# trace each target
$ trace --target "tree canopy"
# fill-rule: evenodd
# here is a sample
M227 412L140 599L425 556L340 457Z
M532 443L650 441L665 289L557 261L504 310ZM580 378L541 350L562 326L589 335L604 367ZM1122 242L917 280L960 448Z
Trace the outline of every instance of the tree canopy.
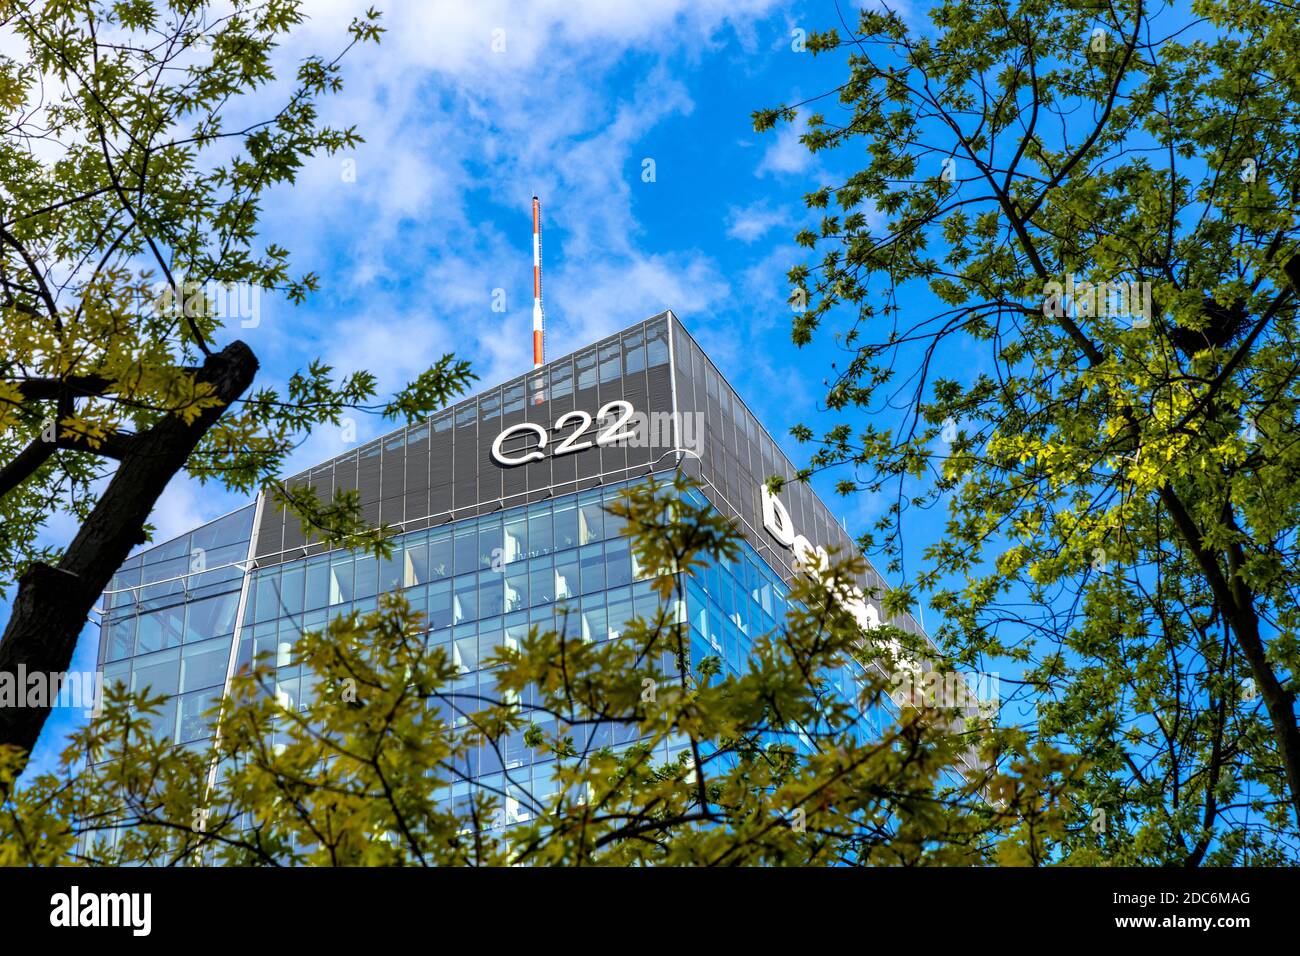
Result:
M862 562L848 557L795 578L786 615L734 674L689 654L681 595L690 577L744 545L686 481L635 486L618 509L661 608L604 642L538 629L491 658L492 692L462 688L457 667L399 595L299 639L293 652L312 676L301 705L285 706L264 663L238 675L207 746L178 748L153 738L149 716L162 702L114 690L104 714L70 742L59 770L16 783L42 716L0 710L0 863L499 864L1231 864L1293 862L1300 837L1300 726L1297 722L1297 308L1300 280L1297 24L1280 3L1196 1L1188 11L1131 0L944 0L919 23L878 6L808 40L808 49L843 66L845 82L820 98L756 112L759 131L806 116L805 145L845 175L805 197L816 224L796 237L811 256L789 272L795 343L828 340L841 351L825 399L833 427L795 430L813 449L805 475L839 468L842 494L875 496L882 517L861 542L901 584L883 597L890 614L926 603L939 615L934 647L889 626L865 632L837 596ZM275 476L295 434L363 405L391 417L424 415L470 379L451 355L383 405L367 372L339 381L315 362L280 390L252 390L257 360L205 304L186 309L193 283L244 284L303 299L317 280L291 274L286 251L257 243L259 203L313 154L347 148L358 134L319 125L314 103L340 85L339 59L305 60L285 109L263 123L227 131L220 119L228 99L269 83L276 41L301 20L296 3L272 0L216 17L202 3L1 5L29 60L1 60L0 295L6 367L0 390L0 565L21 571L0 661L59 670L109 574L146 534L148 513L169 478L181 471L245 491L267 487L331 545L384 548L386 529L365 527L354 496L327 503L279 487ZM886 697L927 656L935 668L1017 666L999 716ZM471 749L538 758L554 773L550 781L457 799ZM36 544L53 500L73 500L81 532L57 552ZM917 558L903 533L927 510L942 528ZM845 666L858 676L850 700L828 692L824 675ZM353 24L351 45L379 38L374 13ZM863 712L884 714L880 733L864 734Z
M863 565L858 556L796 578L785 616L771 632L759 635L741 673L723 672L717 657L692 660L684 600L687 581L705 566L735 557L742 540L729 522L680 475L673 482L636 484L612 509L625 519L637 560L661 600L657 613L630 621L620 636L592 642L566 626L503 645L488 662L493 688L457 684L461 669L399 594L385 597L374 613L336 618L325 631L305 634L292 651L312 676L300 707L276 693L274 660L263 659L241 673L219 713L217 738L199 750L156 739L148 717L163 701L114 689L103 714L67 746L61 769L23 782L0 808L0 864L481 865L917 865L1042 862L1061 838L1080 761L955 708L925 705L880 710L891 687L886 672L871 665L911 635L885 627L866 636L837 594ZM489 748L505 769L505 783L453 800L452 788L468 779L466 757L476 748ZM853 695L832 695L825 676L848 664L860 676ZM18 765L12 751L0 759L0 786L11 784ZM882 715L880 735L864 732L863 713L874 709ZM544 775L511 773L524 752Z
M149 515L167 483L180 472L243 493L266 487L322 539L377 544L383 537L364 525L354 495L320 503L310 489L285 490L278 483L279 466L306 431L359 408L394 418L427 414L470 381L469 367L448 355L387 402L376 402L376 379L366 370L339 377L319 359L291 376L282 388L256 386L257 357L235 334L252 317L217 300L252 303L265 292L301 304L319 284L317 276L292 272L288 250L258 238L263 205L275 189L290 186L308 158L353 148L361 139L356 129L322 124L317 104L342 88L341 58L356 46L380 39L378 11L355 19L337 54L302 59L281 108L254 121L230 122L247 99L277 83L276 48L304 21L298 0L237 1L217 9L204 0L26 3L7 0L0 4L0 26L19 44L23 56L0 56L0 391L0 591L12 597L12 614L0 643L0 669L63 672L96 598L133 547L147 540ZM0 742L31 748L44 722L47 709L0 708ZM65 545L42 537L53 514L68 510L79 528Z
M830 340L842 351L825 397L834 427L797 432L815 447L809 472L852 465L839 491L876 496L881 518L862 543L907 579L890 598L896 608L926 601L939 615L938 644L967 664L1010 660L1023 671L1011 702L1024 706L1026 733L1088 758L1089 768L1063 848L1071 859L1133 863L1255 862L1294 859L1300 812L1300 731L1296 720L1298 540L1296 306L1300 277L1297 21L1285 4L1197 0L1189 9L1142 2L945 0L917 25L885 7L809 39L809 49L843 64L845 82L820 98L755 113L759 130L808 114L804 145L847 172L805 198L820 223L797 237L817 257L791 270L794 342ZM919 555L905 549L903 532L929 508L941 509L941 527Z

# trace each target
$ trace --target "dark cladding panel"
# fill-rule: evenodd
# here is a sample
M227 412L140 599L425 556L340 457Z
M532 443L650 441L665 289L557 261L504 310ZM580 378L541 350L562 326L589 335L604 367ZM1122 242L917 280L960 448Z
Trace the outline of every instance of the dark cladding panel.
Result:
M735 455L728 453L725 456L725 468L727 495L730 502L738 509L747 498L746 489L742 486L740 470Z
M693 356L694 344L691 340L684 338L679 327L675 326L674 355L675 368L671 371L672 379L667 383L667 387L676 389L676 411L680 414L694 414L700 409L695 395L693 369L696 362ZM652 395L655 389L657 381L656 376L658 369L652 369L650 379Z
M760 440L762 467L759 473L760 479L764 480L777 474L777 455L775 447L770 437L764 432L761 436Z
M732 406L737 456L743 468L750 473L754 471L750 462L750 438L747 426L748 413L734 393Z
M586 444L585 448L569 455L575 459L577 482L579 488L590 487L594 482L590 481L601 473L600 450L595 444L597 432L596 414L600 407L600 398L598 384L597 352L594 348L577 354L575 364L578 380L578 387L575 393L575 409L586 413L590 421L580 433L575 424L557 430L557 439L562 440L572 437L574 447Z
M790 510L795 523L795 527L812 539L816 532L813 526L811 511L808 507L809 487L807 483L802 481L798 481L786 486L789 490L792 503Z
M369 524L374 525L379 522L380 504L380 486L382 455L382 442L376 441L362 447L358 452L358 477L357 488L361 503L362 518Z
M630 403L636 414L625 427L636 435L635 439L626 445L627 466L638 469L647 466L667 449L660 446L661 441L671 441L671 427L665 427L662 419L663 413L653 411L649 400L645 371L636 371L628 374L625 380L625 399Z
M405 454L403 462L406 506L406 520L427 517L429 513L429 474L430 426L427 422L409 428L407 435Z
M458 514L465 509L472 509L464 513L471 514L477 505L478 419L478 404L476 400L471 400L454 407L454 449L452 475L452 507Z
M380 512L380 520L388 525L398 526L406 519L405 475L407 434L404 430L382 441L380 493L382 498ZM412 511L411 517L421 516L422 512Z
M841 525L839 536L839 547L841 555L848 555L853 553L856 547L856 544L847 530Z
M601 474L612 474L627 468L627 449L623 443L605 445L598 448L599 469ZM612 401L623 400L624 394L623 383L620 378L610 382L601 384L599 388L600 407L604 408ZM593 427L596 435L613 434L612 430L622 416L616 413L599 418L594 422Z
M406 500L400 495L396 497L383 499L379 504L378 515L378 521L395 528L401 526L406 521Z
M750 512L746 506L750 498L750 491L757 488L758 482L742 462L733 455L728 455L728 467L732 469L732 476L731 480L733 489L732 499L733 503L743 516L749 521Z
M452 507L453 455L453 412L449 410L434 415L431 422L430 447L429 509L431 518L437 523L445 522Z
M736 431L734 417L733 393L725 381L720 379L719 384L719 403L722 432L722 438L726 452L734 457L737 453Z
M720 455L725 445L719 391L720 377L710 364L705 366L705 389L706 401L705 408L711 441L715 446L715 458Z
M266 556L276 561L283 548L283 534L285 522L285 515L276 504L271 495L266 494L256 535L256 557Z
M547 430L549 436L551 423L558 417L550 401L549 371L545 369L531 374L525 378L524 391L526 401L524 412L526 420ZM521 492L538 491L549 488L552 483L553 454L545 454L542 458L512 471L522 471L524 484ZM536 498L526 495L520 496L507 499L506 506L511 507ZM498 471L502 470L489 460L488 465Z
M696 451L700 458L702 475L706 478L710 478L714 472L713 463L713 430L708 417L708 407L705 369L707 364L693 339L690 343L692 358L692 391L694 403L693 410L695 417L694 425L697 430L697 442Z
M500 425L502 430L526 421L526 408L523 382L507 384L503 390L503 413ZM523 501L527 490L527 466L502 468L491 461L491 466L501 472L502 489L501 494L509 503ZM534 447L537 443L532 434L519 438L512 438L503 443L503 450L513 455L518 455L522 449ZM490 443L500 432L495 432L487 439L490 450Z
M557 495L561 495L565 493L563 489L572 488L574 483L578 478L578 455L562 455L558 458L551 457L551 480L555 482L554 488Z
M358 490L363 504L382 498L380 486L382 454L382 443L377 441L362 447L359 452Z
M626 451L628 465L633 467L646 464L651 460L649 443L655 437L650 434L648 423L642 424L642 416L649 414L646 353L647 347L647 332L640 327L624 332L621 337L621 347L623 367L622 385L623 391L622 398L631 405L634 415L623 429L637 435L634 439L621 443Z
M333 500L334 488L334 467L331 462L312 470L308 475L309 484L314 488L318 500L327 504ZM286 540L297 540L297 537L291 537L291 528L297 526L297 536L303 536L301 522L298 518L286 515ZM303 550L303 554L316 554L327 549L318 537L310 544L306 544Z
M791 556L762 530L760 483L775 473L789 482L780 496L798 530L820 544L846 544L849 540L832 515L806 485L792 481L795 469L676 319L666 312L580 351L435 414L429 422L407 427L312 471L308 477L327 501L335 490L357 489L365 516L408 530L464 517L645 474L651 464L664 469L675 463L670 448L684 448L683 467L701 478L707 492L725 513L738 517L752 542L788 580ZM505 428L527 421L547 430L544 459L513 467L502 466L490 457L491 443ZM642 442L603 448L595 444L601 423L594 421L601 407L618 400L628 401L639 416L648 416ZM300 534L268 500L259 527L258 555L273 563L286 546L301 554ZM502 447L511 455L537 445L536 432L509 436ZM572 411L585 412L592 422L580 429L584 416L564 417Z
M307 539L302 527L300 519L295 515L285 512L282 517L283 523L283 536L281 548L286 554L286 560L299 556L307 543Z
M479 513L500 507L503 491L501 470L495 466L490 455L492 440L503 427L503 390L498 389L482 394L479 400L478 433L476 463L478 489Z
M386 499L401 496L405 491L406 432L404 430L395 435L387 438L382 442L380 497Z
M667 366L657 366L647 370L647 388L648 392L647 411L673 412L673 397L674 381L671 372ZM691 407L690 401L680 394L681 382L680 376L678 380L679 398L679 408L687 408Z
M310 473L310 483L314 488L319 499L325 502L332 501L334 494L334 466L331 462L314 469Z
M710 368L705 364L701 380L696 383L697 399L700 403L700 410L704 424L702 457L711 477L719 473L722 468L722 446L719 416L717 407L716 386L710 392L709 385Z
M761 489L762 485L760 480L749 480L745 482L748 485L737 504L746 519L752 523L754 516L761 516ZM758 476L748 476L753 479ZM761 517L760 524L756 528L761 527Z
M264 508L262 528L258 540L258 553L269 555L278 552L293 552L286 554L286 560L300 555L302 549L306 544L306 537L302 529L301 522L296 515L278 508L272 498L268 498ZM303 493L316 483L312 472L307 472L287 480L284 486L292 493ZM268 529L267 517L269 512L274 517L277 528L269 533L273 536L269 539L262 537ZM326 495L322 498L327 502L330 482L326 481Z
M575 372L573 359L567 358L556 363L551 370L550 381L549 422L551 426L575 408ZM562 494L564 488L573 486L577 476L576 461L573 455L565 455L551 458L551 476L557 494Z
M354 452L335 461L334 472L334 488L335 492L354 490L358 490L358 454Z
M789 513L796 532L804 534L816 545L843 547L852 541L808 484L795 480L795 467L741 401L687 332L674 320L673 341L678 411L687 414L696 409L704 413L701 477L706 493L725 514L738 513L745 536L787 581L791 579L793 554L764 531L760 487L767 477L777 474L787 481L778 497ZM863 584L880 580L872 573L861 580ZM910 619L903 619L902 626L910 626Z

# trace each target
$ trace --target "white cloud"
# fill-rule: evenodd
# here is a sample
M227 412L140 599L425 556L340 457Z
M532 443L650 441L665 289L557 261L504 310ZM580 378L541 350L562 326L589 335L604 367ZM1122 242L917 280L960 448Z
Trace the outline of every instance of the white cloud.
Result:
M227 491L222 485L209 483L205 487L181 474L170 481L157 503L149 519L154 528L152 539L134 550L143 551L187 533L200 525L249 503L251 498Z
M806 115L799 113L794 121L780 123L756 170L756 175L785 175L809 172L814 166L814 156L798 138L807 130Z
M754 341L770 341L789 325L792 315L788 301L789 287L786 275L791 266L806 259L806 251L790 243L767 249L739 272L735 293L745 305L742 330L732 327L706 326L693 330L703 348L731 381L740 380L742 369L752 383L758 383L756 392L741 394L763 421L778 434L782 433L792 408L807 408L816 404L815 388L810 386L805 376L791 374L790 367L766 350L753 348Z
M608 63L621 57L630 46L639 50L662 51L693 45L707 45L724 25L736 30L743 40L749 38L752 19L776 6L775 0L643 0L613 3L608 0L533 0L527 4L511 0L431 0L395 0L383 6L388 71L411 70L428 71L479 83L535 68L554 69L572 61L575 50L590 59ZM311 41L337 34L363 5L351 0L311 0L305 5L313 21L303 36Z
M686 87L663 62L669 53L706 48L732 20L748 23L773 0L731 2L662 0L636 5L544 2L521 8L490 2L472 6L398 3L385 11L382 46L358 48L345 63L345 91L322 111L336 123L355 123L367 140L354 154L356 182L342 182L340 157L318 159L305 170L296 187L267 205L269 225L293 251L295 266L320 271L323 291L304 307L276 312L248 340L281 373L319 352L340 372L366 367L379 375L381 392L396 388L449 349L472 361L484 387L529 368L531 354L529 197L542 195L544 248L552 265L562 249L562 267L544 270L549 355L559 355L668 307L686 316L725 304L731 290L712 259L694 250L645 250L634 206L657 186L639 180L648 135L669 118L689 115L695 107ZM293 53L331 49L354 6L314 4L312 28ZM345 450L334 429L324 429L293 455L294 470ZM630 49L655 54L631 79L610 80ZM358 415L358 441L386 430L392 424ZM504 23L506 53L491 53L492 30ZM481 218L484 194L506 214ZM495 289L504 290L506 312L491 311Z
M320 157L303 167L295 184L264 197L263 237L291 249L293 272L318 271L323 288L302 307L264 300L258 328L230 330L253 345L264 367L258 383L271 388L320 354L341 373L367 367L390 392L451 349L474 362L483 387L519 373L530 365L528 197L542 194L549 249L562 248L564 269L547 272L548 353L557 356L667 307L689 316L733 305L736 292L710 257L694 249L652 246L634 212L640 195L639 164L656 127L695 108L687 88L668 65L696 59L733 35L746 53L757 49L755 24L778 0L532 0L393 0L385 5L383 44L358 46L344 61L345 92L320 104L322 119L337 126L356 126L367 141L350 156ZM296 66L309 52L331 56L346 44L346 25L366 4L365 0L307 0L308 25L279 51L280 81L232 109L227 128L274 113L288 96ZM235 495L179 477L168 486L154 513L155 541L168 540L241 504ZM339 430L323 427L310 436L285 467L288 474L347 450ZM393 423L358 414L358 441L390 429ZM507 312L490 310L495 288L506 289ZM780 172L793 161L773 153L767 165ZM355 161L355 183L342 177L342 161ZM494 30L503 30L504 52L493 53ZM78 650L93 657L94 629ZM51 537L66 542L70 520Z
M648 135L669 118L689 115L695 107L687 88L668 65L669 57L697 57L728 37L753 52L756 23L778 0L659 0L614 4L599 0L540 0L526 5L500 0L397 0L384 6L382 44L357 46L343 62L345 92L320 103L323 121L357 127L367 141L349 155L318 157L303 168L294 184L276 190L264 200L263 237L290 248L294 272L319 272L323 290L299 307L263 296L260 326L228 330L252 344L263 365L259 384L274 387L319 354L341 374L364 368L377 374L382 397L451 350L471 359L484 387L527 369L530 356L528 199L535 190L543 196L547 246L563 249L563 268L547 272L548 354L558 355L669 307L689 317L729 305L733 290L712 258L694 249L644 249L634 190L655 189L638 178ZM288 96L297 63L310 52L331 56L347 43L346 25L365 5L354 0L307 0L308 21L280 51L278 82L231 106L228 126L264 118ZM240 502L212 486L203 488L181 476L168 486L153 517L157 543L226 512ZM336 429L324 428L294 453L286 470L291 472L346 450ZM74 520L55 514L46 537L63 543L76 531ZM497 207L518 210L518 218L475 219L485 193ZM389 430L392 423L358 413L358 440ZM738 237L756 236L758 210L731 226ZM493 289L506 290L507 312L491 311ZM355 163L355 182L342 176L344 160ZM628 76L628 54L644 59ZM504 39L504 52L493 52L493 39Z
M746 243L752 243L766 235L773 228L779 226L790 227L793 221L787 207L771 208L768 201L763 199L744 207L732 207L729 212L727 226L727 235Z
M566 317L564 335L555 354L562 354L627 325L670 308L686 318L724 304L731 293L730 287L711 260L696 253L668 255L637 255L628 260L594 264L584 272L580 287L569 292L560 303Z

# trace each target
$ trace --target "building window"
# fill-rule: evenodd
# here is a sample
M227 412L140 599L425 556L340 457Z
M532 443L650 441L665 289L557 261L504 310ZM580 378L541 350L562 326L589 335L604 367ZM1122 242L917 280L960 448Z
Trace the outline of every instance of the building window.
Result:
M522 514L506 520L503 524L502 548L499 563L507 564L524 559L527 553L527 518Z
M378 564L375 558L367 556L357 556L355 563L355 572L354 589L352 599L357 601L376 596L378 592Z
M573 369L569 362L565 362L554 366L551 370L551 398L555 399L573 394Z
M140 615L137 634L137 654L145 654L180 645L183 626L184 606L179 604L171 607Z
M499 571L487 570L478 574L479 617L494 617L504 613L504 577Z
M621 372L620 349L618 341L599 345L599 353L600 369L599 382L604 383L611 382L619 378Z
M179 690L183 693L212 687L224 683L229 656L230 642L227 638L218 638L204 642L186 646L182 652Z
M555 557L555 579L554 600L562 600L575 596L580 593L579 565L576 555L569 553Z
M552 549L552 519L550 503L529 510L527 522L528 528L527 534L528 556L533 557L549 554Z
M624 366L626 373L635 373L644 371L646 364L644 337L640 330L624 333L623 340Z
M553 602L555 598L554 570L550 558L534 559L529 562L530 607L535 607Z
M579 510L579 523L580 539L578 543L585 545L592 542L601 540L604 536L604 510L600 499L582 504Z
M606 542L603 567L607 580L607 586L613 588L632 584L633 578L629 542L625 537Z
M598 543L582 547L580 553L582 592L585 596L605 589L605 573L603 544Z
M440 581L429 586L428 613L428 621L431 629L436 629L448 627L453 623L453 612L450 581Z
M138 658L134 661L131 688L133 693L138 693L148 689L151 695L166 694L174 694L178 691L180 653L178 647L168 650Z
M428 556L428 543L421 542L407 546L402 553L402 587L409 588L418 586L427 583L429 579Z
M594 387L597 383L596 366L596 353L594 349L589 349L583 352L578 353L575 359L575 364L577 379L577 386L580 390Z
M476 578L473 574L455 578L453 590L453 602L454 616L453 623L457 624L467 621L473 621L478 617Z
M122 619L110 622L108 626L108 638L106 654L106 659L112 661L121 660L132 656L135 649L136 617L132 615Z
M669 352L667 334L667 320L653 323L647 329L646 335L647 341L647 358L650 368L668 364L669 358Z
M431 580L449 577L453 574L452 559L453 546L451 532L443 531L431 537L428 544L429 550L428 566Z
M553 515L554 525L554 535L553 544L554 550L563 550L577 546L579 542L577 503L571 500L562 504L557 504Z

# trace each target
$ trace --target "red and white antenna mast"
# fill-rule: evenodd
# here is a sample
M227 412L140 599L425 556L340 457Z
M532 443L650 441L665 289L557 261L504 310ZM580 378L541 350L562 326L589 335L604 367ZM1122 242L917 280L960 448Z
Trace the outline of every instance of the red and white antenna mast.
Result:
M533 247L533 277L534 283L533 316L533 352L534 368L540 368L544 363L544 316L541 299L542 290L541 281L541 243L540 220L540 201L535 194L532 199Z

